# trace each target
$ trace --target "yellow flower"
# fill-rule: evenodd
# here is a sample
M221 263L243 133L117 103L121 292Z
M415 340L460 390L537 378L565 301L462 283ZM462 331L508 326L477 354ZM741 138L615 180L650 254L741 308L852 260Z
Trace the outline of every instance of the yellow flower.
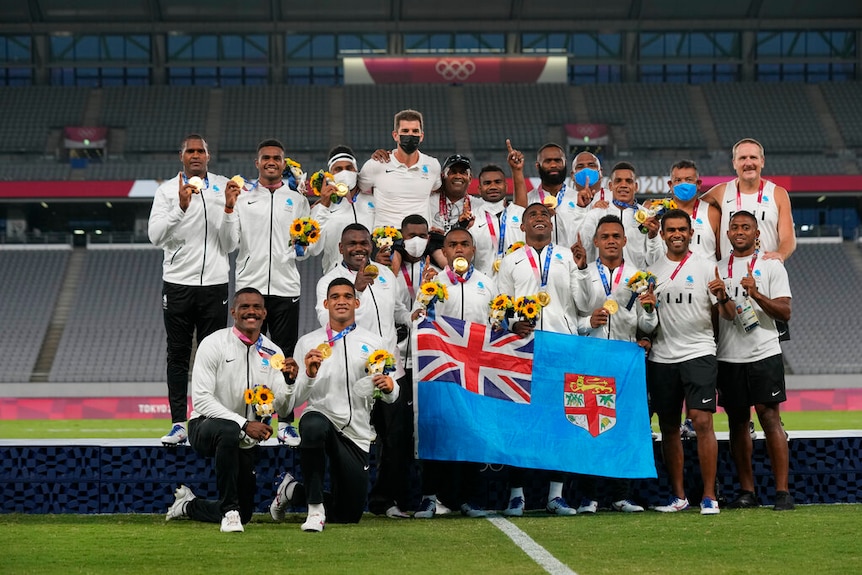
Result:
M266 404L271 403L273 399L273 395L271 391L266 387L262 386L258 388L256 396L257 402L260 404Z
M295 236L301 234L303 231L304 226L304 222L300 219L296 219L292 224L291 230L291 234Z
M520 241L516 242L515 242L511 245L509 247L506 252L507 255L512 253L523 247L526 243Z
M250 389L246 389L244 392L244 399L246 404L252 404L255 398L255 394L254 390Z
M524 305L522 313L526 319L532 319L536 317L538 313L539 309L538 305L532 302L529 302Z
M427 282L422 284L420 288L423 293L429 296L433 296L437 294L438 285L434 282Z
M377 350L368 358L368 363L372 364L380 362L385 360L388 353L384 350Z
M315 229L313 228L307 232L307 240L311 243L315 243L319 238L319 232Z

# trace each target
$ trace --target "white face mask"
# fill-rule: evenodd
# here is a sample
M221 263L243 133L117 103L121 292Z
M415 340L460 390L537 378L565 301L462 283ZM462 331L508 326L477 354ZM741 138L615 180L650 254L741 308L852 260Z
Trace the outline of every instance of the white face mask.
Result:
M348 188L352 191L356 185L357 181L358 173L354 171L343 170L333 175L333 178L336 183L342 183L348 186Z
M428 238L424 238L417 236L404 241L404 247L406 252L413 258L420 258L424 253L428 243Z

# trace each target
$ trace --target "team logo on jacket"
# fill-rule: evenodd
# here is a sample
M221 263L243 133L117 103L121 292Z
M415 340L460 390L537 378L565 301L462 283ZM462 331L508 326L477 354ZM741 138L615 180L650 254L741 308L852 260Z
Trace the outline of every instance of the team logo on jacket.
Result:
M616 387L614 378L580 374L566 374L563 393L564 407L567 420L574 425L582 428L595 437L615 426L616 420Z

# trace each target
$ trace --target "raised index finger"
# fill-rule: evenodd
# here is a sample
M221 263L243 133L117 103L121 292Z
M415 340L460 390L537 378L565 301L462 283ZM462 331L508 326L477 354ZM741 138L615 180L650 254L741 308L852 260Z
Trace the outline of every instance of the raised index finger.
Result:
M507 151L510 153L514 152L510 139L507 138L506 141Z

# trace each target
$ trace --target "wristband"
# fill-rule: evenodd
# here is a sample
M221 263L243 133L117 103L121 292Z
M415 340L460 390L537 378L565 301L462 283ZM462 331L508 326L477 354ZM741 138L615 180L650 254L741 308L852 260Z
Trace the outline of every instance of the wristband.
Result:
M249 422L247 419L246 421L243 425L241 429L244 432L246 432Z
M724 299L717 300L718 303L722 305L723 305L731 301L731 299L726 293Z

